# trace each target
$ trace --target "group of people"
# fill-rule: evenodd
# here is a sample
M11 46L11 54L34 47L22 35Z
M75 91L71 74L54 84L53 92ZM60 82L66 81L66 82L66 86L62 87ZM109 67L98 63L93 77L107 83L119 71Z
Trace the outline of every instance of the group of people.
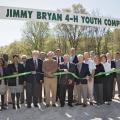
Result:
M106 104L111 105L112 100L115 96L115 86L117 81L118 91L118 97L120 100L120 73L112 72L113 71L120 68L120 53L116 52L113 59L110 53L103 54L98 56L94 51L86 52L77 55L75 49L71 47L70 53L63 56L60 49L58 49L55 51L50 51L46 54L37 50L32 51L32 56L31 58L25 55L20 56L16 54L12 56L11 62L9 63L5 56L0 58L0 87L1 105L0 110L7 109L10 97L12 99L11 103L12 103L14 109L19 109L23 103L27 105L27 108L31 108L32 106L37 107L45 107L43 106L49 107L51 106L56 107L56 103L59 103L61 107L65 107L66 102L70 108L71 107L81 105L85 108L88 104L92 105L96 104L97 105ZM19 76L18 73L29 73L31 74L26 74ZM100 73L106 73L111 72L108 74L97 75ZM74 76L76 74L77 78ZM58 73L57 75L54 73ZM9 76L13 75L13 77ZM8 98L9 95L9 100Z

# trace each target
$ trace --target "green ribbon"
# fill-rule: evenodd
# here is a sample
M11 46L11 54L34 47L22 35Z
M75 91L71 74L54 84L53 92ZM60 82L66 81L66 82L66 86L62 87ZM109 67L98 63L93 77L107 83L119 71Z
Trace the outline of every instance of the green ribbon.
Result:
M0 80L11 78L23 76L25 76L33 73L31 72L23 72L25 73L14 74L16 75L11 75L0 77Z
M68 74L72 75L74 78L80 79L77 75L71 72L58 72L53 74L56 76L58 76Z
M0 80L4 80L5 79L17 77L24 76L32 74L32 71L29 72L19 73L18 74L6 76L0 77ZM85 78L79 77L74 73L67 71L69 72L63 72L65 71L62 72L58 72L54 73L54 76L57 76L69 74L73 76L74 78L79 79L87 79ZM95 75L95 77L104 75L107 76L111 74L112 73L120 73L120 69L115 69L109 72L101 72ZM42 72L41 74L43 74ZM39 71L39 73L40 73L40 72Z
M79 79L87 79L84 77L85 78L79 77L74 73L70 72L58 72L53 74L56 76L59 76L69 74L73 76L74 78ZM115 69L109 72L101 72L95 75L95 77L99 76L103 76L103 75L107 76L111 74L112 73L120 73L120 69Z

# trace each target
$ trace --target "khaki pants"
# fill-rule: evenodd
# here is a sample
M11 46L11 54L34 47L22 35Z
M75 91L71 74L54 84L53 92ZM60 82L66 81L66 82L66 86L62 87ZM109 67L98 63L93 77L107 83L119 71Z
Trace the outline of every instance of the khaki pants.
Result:
M93 78L89 80L88 80L87 84L88 82L88 96L90 100L91 103L93 100L93 91L94 87L93 89L94 85L94 79Z
M73 97L74 100L78 101L78 98L77 87L78 86L74 85L74 91L73 89L74 93L73 92L74 99Z
M56 96L57 86L57 78L56 77L54 78L50 78L46 77L45 76L44 81L45 92L46 104L50 104L50 91L52 95L52 104L55 104L56 100Z
M87 104L87 84L80 84L76 86L78 95L78 103L82 103L81 100L82 99L81 96L83 97L83 103Z
M76 85L77 93L78 99L78 103L81 104L81 100L82 88L82 84L78 84L80 85Z

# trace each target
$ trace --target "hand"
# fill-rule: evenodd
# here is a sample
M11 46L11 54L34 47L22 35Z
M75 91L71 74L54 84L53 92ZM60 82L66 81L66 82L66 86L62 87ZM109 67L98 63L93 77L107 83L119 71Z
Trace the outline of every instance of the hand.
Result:
M43 83L42 79L41 81L40 79L40 83Z
M68 70L66 69L64 69L64 72L68 72Z
M36 71L32 71L32 74L35 75L36 73Z
M116 70L114 69L116 68L112 68L112 71Z
M91 78L88 76L86 76L86 79L89 80Z
M69 80L69 85L72 84L72 80Z
M53 74L50 72L49 72L46 74L50 77L53 77Z
M92 81L93 79L93 77L89 77L89 79L87 80Z

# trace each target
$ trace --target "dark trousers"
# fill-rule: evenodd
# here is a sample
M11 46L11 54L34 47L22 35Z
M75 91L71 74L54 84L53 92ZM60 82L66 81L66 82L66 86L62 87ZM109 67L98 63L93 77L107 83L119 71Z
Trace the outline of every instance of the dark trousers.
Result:
M17 105L19 105L20 101L20 93L11 93L11 95L13 106L15 106L15 95L16 97Z
M56 96L56 100L57 102L59 98L60 100L60 86L61 85L57 84L57 92Z
M20 96L20 98L21 104L25 102L26 102L25 98L24 94L25 96L26 86L25 88L24 86L23 91Z
M99 84L94 84L94 95L96 96L94 96L97 103L103 104L103 84L101 83L97 83Z
M111 78L110 83L110 89L111 95L111 99L112 101L113 93L114 88L113 90L114 86L114 77L115 79L114 74L113 74L111 75L110 76L110 80Z
M106 76L103 82L103 101L105 102L108 101L106 102L111 101L111 76L109 75L107 76Z
M59 79L59 75L57 78L57 89L56 96L56 100L57 102L59 98L60 100L60 90Z
M65 104L66 92L68 89L68 104L72 104L73 100L73 91L74 85L60 85L60 101L61 105L64 105Z
M1 107L4 107L4 95L1 95Z
M26 87L26 91L27 105L30 106L31 106L32 101L34 105L37 105L38 101L40 104L42 101L42 83L32 82L34 83L27 82Z

